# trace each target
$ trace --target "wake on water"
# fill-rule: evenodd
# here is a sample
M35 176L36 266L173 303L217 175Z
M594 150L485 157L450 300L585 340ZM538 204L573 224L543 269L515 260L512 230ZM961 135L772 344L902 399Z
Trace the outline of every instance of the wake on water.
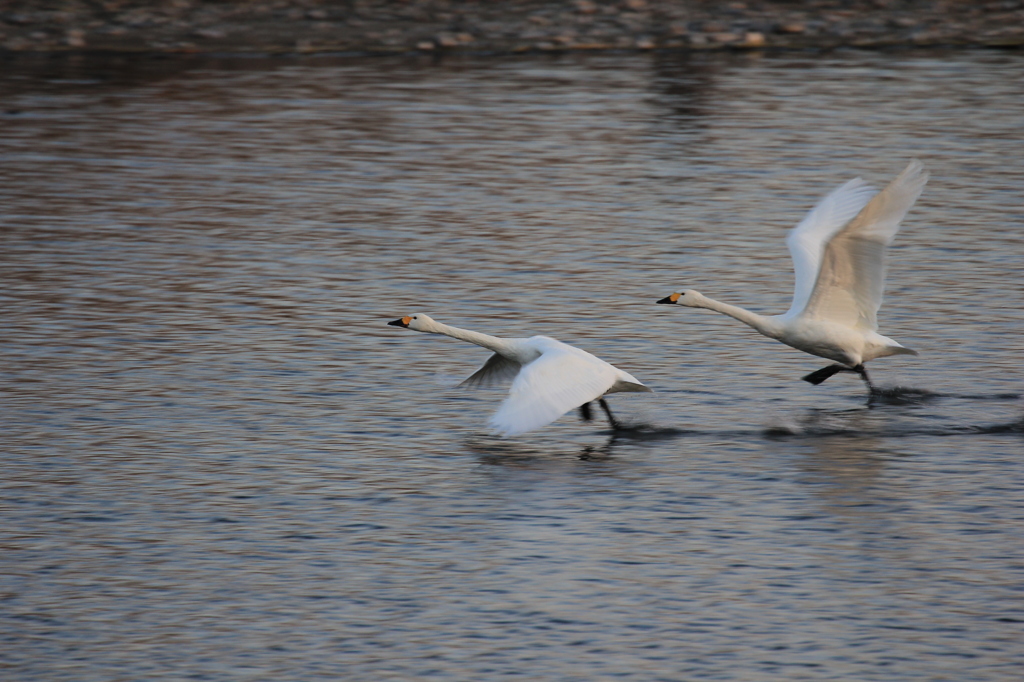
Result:
M977 434L1009 434L1024 433L1024 415L1006 422L958 425L950 424L924 426L905 422L881 424L874 418L872 426L854 422L857 416L870 414L886 406L896 407L935 404L945 400L978 401L1012 401L1022 399L1020 393L972 394L942 393L926 389L903 386L875 388L862 407L839 410L813 409L801 415L776 415L764 429L750 431L747 435L775 438L789 438L859 436L891 437L972 435ZM598 446L587 446L576 454L582 459L598 459L610 456L611 448L618 442L662 441L688 436L743 436L739 431L701 430L655 424L649 414L637 417L618 418L618 428L607 427L593 431L595 435L607 437L607 442ZM550 448L478 433L465 442L469 449L486 458L513 457L519 459L539 457L547 458L554 454Z
M861 425L851 425L851 417L864 412L864 407L845 410L813 410L798 419L790 416L781 417L763 430L763 435L771 438L790 437L861 436L867 435L889 437L928 436L945 436L981 434L1024 433L1024 415L1010 422L976 425L949 425L908 428L906 424L897 424L874 429L866 429ZM929 404L948 399L968 401L1012 401L1021 399L1021 394L1013 393L987 394L963 394L943 393L911 387L895 386L874 389L867 399L866 408L872 410L884 406L908 406Z
M993 394L987 395L942 393L918 388L899 386L875 388L868 397L868 405L883 404L903 405L912 404L922 404L944 398L951 398L976 401L997 401L1016 400L1020 398L1021 394L1011 393Z

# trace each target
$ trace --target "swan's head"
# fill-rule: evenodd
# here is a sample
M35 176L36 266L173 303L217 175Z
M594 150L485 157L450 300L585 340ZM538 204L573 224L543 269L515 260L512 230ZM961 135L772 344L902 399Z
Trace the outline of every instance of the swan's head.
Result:
M418 313L410 316L405 316L399 319L386 323L389 325L403 327L417 331L427 332L432 331L431 328L435 321L426 314Z
M658 304L675 304L692 307L703 307L703 295L694 290L685 290L682 292L673 294L657 301Z

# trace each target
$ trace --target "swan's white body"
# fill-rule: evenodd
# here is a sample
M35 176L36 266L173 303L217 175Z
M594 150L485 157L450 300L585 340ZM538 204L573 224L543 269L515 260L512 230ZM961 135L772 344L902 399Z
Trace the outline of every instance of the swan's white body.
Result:
M422 313L388 323L422 332L440 334L479 345L494 352L483 366L459 386L485 386L512 380L508 396L499 409L489 420L489 424L495 431L507 436L517 435L547 425L569 411L614 392L652 392L631 375L585 351L545 336L505 339L442 324Z
M797 349L853 368L875 358L898 354L918 354L893 340L877 333L877 312L881 304L885 275L885 251L897 233L901 221L922 192L929 176L916 159L882 191L878 193L859 177L829 193L790 233L787 242L794 262L795 288L791 308L784 315L762 316L739 307L716 301L690 289L658 302L710 309L730 316L752 327L760 333Z

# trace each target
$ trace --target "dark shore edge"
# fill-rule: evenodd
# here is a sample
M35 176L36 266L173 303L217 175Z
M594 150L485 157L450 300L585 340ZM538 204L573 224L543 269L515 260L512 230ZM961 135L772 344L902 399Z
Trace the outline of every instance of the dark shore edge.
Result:
M261 56L317 54L348 57L416 54L486 56L531 53L769 51L857 49L950 48L989 48L1018 49L1024 46L1024 0L973 2L966 0L843 0L716 2L704 0L506 0L502 2L462 0L221 0L0 0L0 59L30 54Z

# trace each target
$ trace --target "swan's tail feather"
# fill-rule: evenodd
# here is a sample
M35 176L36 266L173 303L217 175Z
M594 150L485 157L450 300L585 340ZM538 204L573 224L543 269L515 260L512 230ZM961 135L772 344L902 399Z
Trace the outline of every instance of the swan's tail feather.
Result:
M892 339L874 332L868 334L866 339L868 346L876 346L880 347L877 351L870 354L869 358L883 357L895 355L918 355L918 352L902 345L898 342Z
M605 393L624 392L655 392L650 387L638 382L627 381L621 379L616 381L610 389Z

